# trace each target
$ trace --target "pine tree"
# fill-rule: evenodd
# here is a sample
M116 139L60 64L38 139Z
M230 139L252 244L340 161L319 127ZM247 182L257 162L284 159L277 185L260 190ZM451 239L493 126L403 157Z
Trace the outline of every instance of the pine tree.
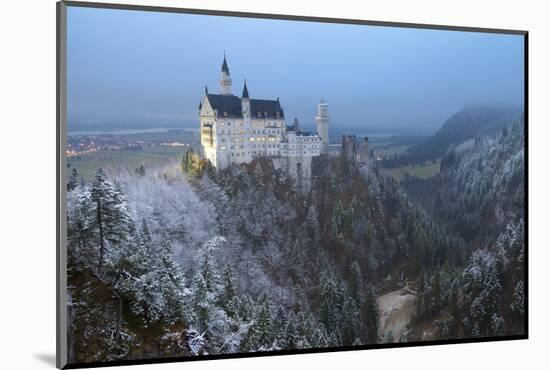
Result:
M366 293L364 307L364 319L366 323L367 331L367 343L376 343L378 339L378 332L379 314L377 300L377 294L374 285L369 284L366 289Z
M67 225L68 251L68 261L69 267L77 267L80 269L95 269L95 265L97 261L98 248L93 211L93 205L88 187L82 186L80 193L76 194L72 193L68 194Z
M254 184L258 189L262 189L264 186L263 177L264 175L261 166L260 162L258 160L255 165L252 178L253 178Z
M307 215L306 214L305 225L307 235L312 246L316 246L318 242L319 236L319 230L318 213L314 204L311 204L309 207Z
M275 315L273 319L273 333L274 343L275 343L274 347L280 349L285 348L286 336L286 330L288 322L285 308L283 306L279 305L276 311Z
M226 264L225 268L222 274L222 285L223 283L222 293L220 297L220 305L231 315L236 314L230 308L230 302L232 302L235 297L234 278L232 270L230 265Z
M458 278L454 278L452 282L449 291L449 298L448 305L450 309L452 315L455 319L458 323L460 316L459 298L459 294L460 284Z
M151 233L146 219L144 217L142 220L142 224L139 236L139 242L146 252L149 254L152 252L152 247L153 243Z
M344 237L344 224L345 212L341 200L338 200L333 210L331 222L331 236L334 241L342 241Z
M160 243L158 263L156 271L160 281L160 288L164 299L163 316L169 321L188 318L189 316L187 307L185 303L184 284L184 277L178 264L173 259L173 250L170 241L166 238Z
M359 313L359 309L355 300L351 297L347 297L344 302L341 312L340 327L340 331L342 340L342 344L347 346L355 344L358 340L358 325L360 322Z
M78 178L78 174L76 168L73 167L71 173L71 174L67 183L67 191L71 191L75 189L78 185L79 183Z
M436 270L433 275L432 277L430 286L431 290L430 294L431 302L431 310L432 308L434 314L437 314L441 307L441 292L440 279L440 275L438 270Z
M260 307L254 325L255 334L257 337L255 340L258 346L257 350L267 350L271 349L273 342L273 336L272 327L273 327L271 310L272 310L270 301L269 296L265 295L260 298Z
M198 253L196 260L197 268L193 282L193 306L196 317L196 328L201 333L205 332L208 328L209 323L212 319L215 313L216 308L216 304L219 300L222 291L222 287L214 254L221 244L225 243L225 238L221 237L214 237L203 244Z
M204 278L201 274L197 274L194 278L193 285L193 308L195 315L196 320L195 324L198 332L203 333L207 328L208 322L210 318L210 309L212 305L211 298L211 293L207 289L207 285Z
M194 156L194 151L192 147L190 147L185 153L182 158L181 162L180 167L183 173L187 173L194 169L194 162L193 164Z
M335 334L337 337L338 315L341 297L337 283L334 276L327 271L323 271L321 277L319 285L320 309L319 307L320 315L320 320L329 335Z
M292 349L301 348L301 342L297 328L295 315L291 312L288 317L285 328L284 335L283 349Z
M103 272L103 267L106 260L111 263L115 260L122 251L120 250L129 238L132 232L133 224L126 200L124 195L117 184L113 185L105 179L105 175L102 169L99 169L96 174L95 180L92 186L90 196L93 206L92 210L99 243L99 254L97 266L97 273L101 276ZM111 250L107 250L110 246Z
M352 262L350 269L350 274L349 287L350 295L357 303L361 303L363 298L362 296L363 292L363 277L359 263L357 260Z
M520 280L516 285L514 289L513 299L512 303L510 307L513 312L522 316L523 316L525 312L524 305L524 284L522 280Z

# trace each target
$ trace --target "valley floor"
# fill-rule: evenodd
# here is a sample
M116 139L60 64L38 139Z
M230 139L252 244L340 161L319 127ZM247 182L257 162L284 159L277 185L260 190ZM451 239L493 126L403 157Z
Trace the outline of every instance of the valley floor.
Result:
M381 296L377 300L377 302L380 314L379 319L379 342L384 343L395 342L399 342L402 335L406 333L413 318L416 307L416 291L407 283L404 287Z

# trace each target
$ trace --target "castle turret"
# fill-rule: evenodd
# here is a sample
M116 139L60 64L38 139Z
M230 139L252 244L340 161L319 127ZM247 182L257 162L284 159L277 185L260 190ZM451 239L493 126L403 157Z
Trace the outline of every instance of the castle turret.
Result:
M359 157L359 162L365 164L367 163L369 154L368 149L369 151L369 146L368 137L364 137L363 141L363 145L361 147Z
M232 81L230 75L229 69L227 63L226 58L224 52L224 57L222 66L221 70L220 81L220 90L222 95L232 95L231 89L232 85Z
M292 127L294 131L298 133L300 132L300 128L298 119L296 117L293 122L293 123Z
M320 137L322 142L321 145L321 154L329 154L329 138L328 127L330 118L328 114L328 105L322 99L319 105L318 105L316 118L315 118L317 126L317 132Z

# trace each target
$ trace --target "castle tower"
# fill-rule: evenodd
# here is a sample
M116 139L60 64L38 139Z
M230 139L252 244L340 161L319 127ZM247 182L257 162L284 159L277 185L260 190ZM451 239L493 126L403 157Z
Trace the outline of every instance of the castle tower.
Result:
M328 114L328 105L322 99L319 105L318 105L316 118L315 118L317 126L317 132L320 137L322 141L321 146L321 154L329 154L329 138L328 127L330 118Z
M226 58L224 52L224 57L222 66L221 70L220 81L220 90L222 95L232 95L231 89L232 85L232 81L230 75L229 69L227 63Z

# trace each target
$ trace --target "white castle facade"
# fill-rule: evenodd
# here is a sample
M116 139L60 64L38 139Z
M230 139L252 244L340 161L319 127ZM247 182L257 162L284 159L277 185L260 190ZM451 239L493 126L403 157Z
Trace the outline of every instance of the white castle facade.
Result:
M275 167L284 169L294 178L300 191L307 191L311 183L311 166L312 158L324 154L328 154L329 146L328 124L329 125L328 105L322 101L318 106L316 120L317 132L306 132L301 130L297 118L291 125L287 125L282 107L278 98L274 100L254 99L250 98L247 86L245 81L241 97L232 94L232 82L227 62L224 55L220 79L220 94L210 94L207 88L199 106L201 142L204 156L218 169L222 169L234 163L248 163L258 157L269 157L273 162Z

